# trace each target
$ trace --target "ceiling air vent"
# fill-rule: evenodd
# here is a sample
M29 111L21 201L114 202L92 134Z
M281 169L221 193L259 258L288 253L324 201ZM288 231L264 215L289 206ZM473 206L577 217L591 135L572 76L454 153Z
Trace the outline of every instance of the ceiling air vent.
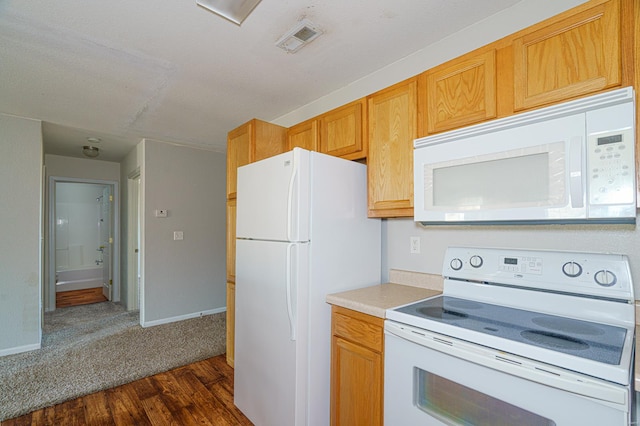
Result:
M308 19L303 19L293 28L284 35L276 42L276 46L284 50L288 53L293 53L300 49L303 46L309 43L323 33L318 29Z

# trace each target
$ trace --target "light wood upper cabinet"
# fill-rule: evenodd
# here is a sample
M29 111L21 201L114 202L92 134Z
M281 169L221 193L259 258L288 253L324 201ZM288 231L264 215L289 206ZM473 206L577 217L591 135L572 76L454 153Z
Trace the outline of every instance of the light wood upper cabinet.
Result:
M227 142L227 199L231 199L236 198L237 184L237 168L250 163L256 161L284 152L286 139L286 133L287 129L279 126L256 119L252 120L229 132Z
M331 426L367 425L374 426L383 424L383 350L384 344L383 319L335 306L332 309L332 344L331 391Z
M620 4L618 0L612 0L535 30L515 39L513 43L514 59L514 104L515 111L549 104L592 93L621 84Z
M237 186L237 171L238 167L248 164L253 161L253 157L252 153L251 144L252 137L251 124L248 123L228 133L227 148L227 199L236 198Z
M493 49L482 53L463 57L432 69L424 73L419 77L425 79L424 88L426 99L427 133L434 133L468 125L496 117L496 53Z
M299 147L311 151L319 151L319 143L318 120L314 118L300 123L289 128L287 132L287 150L291 150L295 147Z
M368 166L368 213L370 217L388 217L413 216L413 142L417 135L417 79L415 77L368 96L368 135L369 139Z
M345 105L321 115L318 120L319 124L320 140L319 152L351 160L360 159L367 156L366 121L366 98L364 98Z

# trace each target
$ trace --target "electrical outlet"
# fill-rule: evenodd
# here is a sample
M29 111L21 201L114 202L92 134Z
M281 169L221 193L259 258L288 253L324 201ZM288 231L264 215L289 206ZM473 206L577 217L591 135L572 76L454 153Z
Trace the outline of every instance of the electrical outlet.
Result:
M173 239L176 240L183 240L183 231L174 231L173 235Z
M410 238L410 253L413 254L420 254L420 237L414 236Z

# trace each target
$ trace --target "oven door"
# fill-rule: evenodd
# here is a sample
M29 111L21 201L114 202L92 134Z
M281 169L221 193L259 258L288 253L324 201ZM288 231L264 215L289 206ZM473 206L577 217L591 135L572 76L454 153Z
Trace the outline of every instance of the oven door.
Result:
M385 325L385 391L384 412L385 426L414 424L435 425L517 425L521 426L542 425L627 425L630 420L630 390L626 387L580 375L476 345L386 320Z

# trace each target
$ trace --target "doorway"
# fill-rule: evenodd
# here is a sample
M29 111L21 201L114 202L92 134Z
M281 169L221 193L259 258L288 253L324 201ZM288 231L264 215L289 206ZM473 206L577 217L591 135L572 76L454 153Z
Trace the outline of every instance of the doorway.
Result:
M64 306L110 300L119 301L118 268L118 215L117 182L50 177L49 195L49 261L47 311L55 310L58 305Z

